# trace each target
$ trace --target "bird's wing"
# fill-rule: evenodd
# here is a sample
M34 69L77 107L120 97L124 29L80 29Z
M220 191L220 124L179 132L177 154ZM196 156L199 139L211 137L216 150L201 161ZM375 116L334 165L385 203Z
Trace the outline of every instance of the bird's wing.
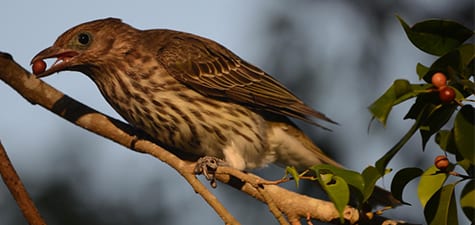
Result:
M202 38L189 34L182 33L174 37L158 51L158 59L168 72L176 79L200 93L204 95L224 99L258 109L281 115L294 117L311 123L320 127L320 125L307 118L310 116L334 123L334 122L321 113L306 105L286 88L276 80L258 68L246 62L222 46L210 40Z

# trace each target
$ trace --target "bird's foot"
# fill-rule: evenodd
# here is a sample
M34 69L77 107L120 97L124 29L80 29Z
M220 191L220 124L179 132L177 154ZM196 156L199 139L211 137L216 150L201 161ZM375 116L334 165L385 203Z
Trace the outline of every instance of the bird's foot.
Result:
M194 169L194 173L197 174L203 174L210 183L210 185L214 188L218 187L217 186L216 179L215 174L216 176L216 171L219 166L225 166L226 164L224 160L214 157L209 156L205 156L203 157L198 159L197 163Z

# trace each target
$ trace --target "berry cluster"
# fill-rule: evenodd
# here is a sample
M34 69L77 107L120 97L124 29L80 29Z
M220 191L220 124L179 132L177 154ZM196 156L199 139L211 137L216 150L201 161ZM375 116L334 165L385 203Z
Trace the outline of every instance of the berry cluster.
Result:
M445 103L449 103L453 101L455 98L455 92L453 88L447 85L447 79L444 73L440 72L434 73L431 79L433 85L438 88L440 100Z

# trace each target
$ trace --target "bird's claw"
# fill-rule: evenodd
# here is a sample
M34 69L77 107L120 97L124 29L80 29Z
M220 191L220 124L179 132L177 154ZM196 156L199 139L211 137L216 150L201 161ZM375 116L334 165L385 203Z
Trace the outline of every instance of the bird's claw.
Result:
M206 157L199 158L196 165L194 169L194 173L197 174L203 174L210 183L210 184L213 188L217 188L216 177L216 171L219 166L221 166L226 165L225 161L218 158L209 156L204 156Z

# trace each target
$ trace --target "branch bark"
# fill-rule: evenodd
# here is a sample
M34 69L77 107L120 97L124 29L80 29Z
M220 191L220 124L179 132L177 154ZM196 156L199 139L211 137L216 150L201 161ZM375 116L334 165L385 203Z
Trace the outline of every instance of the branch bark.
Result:
M144 137L127 124L113 118L106 116L83 104L67 96L40 80L17 64L9 54L0 52L0 79L9 85L32 104L38 104L65 119L81 127L113 141L135 151L152 155L175 169L193 188L221 217L226 224L240 224L224 207L216 198L196 177L193 171L195 163L183 160ZM339 215L332 202L316 199L287 190L276 185L269 185L270 182L250 173L246 173L227 167L219 167L217 171L217 180L230 185L269 205L270 210L281 224L300 224L300 218L310 218L325 222L339 223ZM383 217L362 214L356 209L348 206L343 213L347 224L356 224L364 222L368 224L399 224L402 222L387 219Z
M4 182L8 188L13 197L17 203L25 218L26 218L30 225L46 225L38 210L34 204L25 188L8 157L7 153L0 140L0 174Z

